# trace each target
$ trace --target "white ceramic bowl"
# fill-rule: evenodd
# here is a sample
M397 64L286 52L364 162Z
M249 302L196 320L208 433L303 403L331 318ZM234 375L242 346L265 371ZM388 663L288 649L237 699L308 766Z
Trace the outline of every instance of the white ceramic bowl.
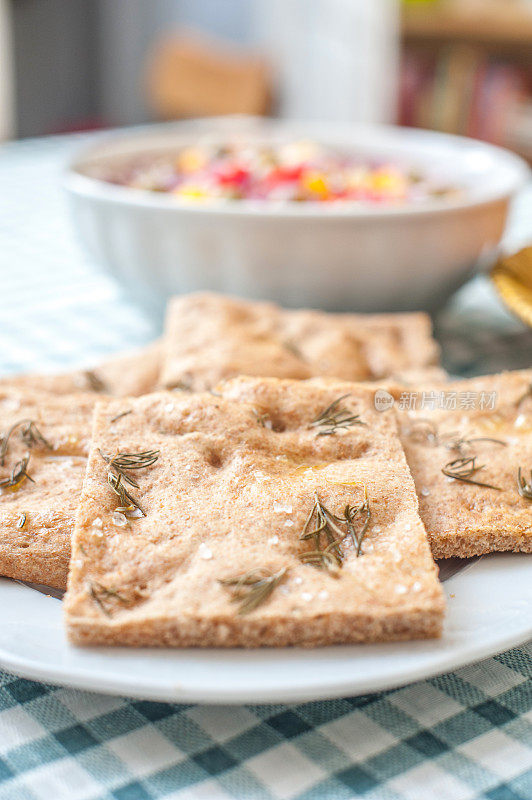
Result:
M188 121L121 132L99 140L95 146L81 154L70 165L64 178L77 228L89 250L146 306L157 309L169 294L206 289L277 301L284 305L359 311L437 309L467 278L477 264L494 256L503 232L510 200L529 177L527 164L512 153L478 141L426 131L393 127L269 121L241 117ZM436 179L464 188L457 199L434 199L396 207L238 200L185 204L168 195L113 185L90 176L91 172L135 155L185 145L207 136L224 141L227 137L266 141L304 138L321 141L372 159L387 159L428 172Z

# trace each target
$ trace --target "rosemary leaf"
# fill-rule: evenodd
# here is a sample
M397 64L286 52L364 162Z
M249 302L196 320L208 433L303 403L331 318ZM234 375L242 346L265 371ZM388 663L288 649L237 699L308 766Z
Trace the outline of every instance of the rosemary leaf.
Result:
M344 546L346 539L350 539L357 558L362 554L361 548L371 520L371 512L367 492L367 488L364 484L364 497L358 506L346 505L342 516L335 515L322 503L316 493L315 502L308 516L299 538L304 541L311 540L314 546L312 550L301 553L299 557L302 562L328 570L336 578L347 556ZM361 528L356 530L359 523Z
M276 573L264 568L258 568L230 578L219 579L219 583L230 589L232 602L239 603L238 615L244 615L254 610L268 599L276 588L284 579L287 573L287 568L282 568Z
M21 436L23 443L29 448L38 445L42 445L48 449L52 449L52 445L42 434L33 420L27 419L23 419L13 424L8 431L0 436L0 466L4 465L6 456L8 451L9 443L11 437L16 430L20 428Z
M472 479L475 474L485 467L485 465L476 466L476 456L465 456L456 459L446 464L442 469L443 474L458 481L486 488L493 489L497 491L502 491L501 488L491 484Z
M108 392L108 387L98 376L94 371L90 370L85 370L84 375L90 389L95 392L100 393Z
M320 428L317 436L333 435L339 430L344 430L354 425L365 425L358 414L354 414L344 407L341 406L341 402L349 396L349 392L336 399L320 413L316 417L309 425L310 428Z
M147 516L140 505L126 488L124 483L139 489L139 483L126 471L141 469L151 466L158 460L160 452L156 450L150 450L137 453L119 453L112 457L106 455L99 450L100 455L109 467L107 480L110 487L120 500L120 505L115 509L130 518L135 516L137 511L143 516Z
M6 488L14 490L17 490L23 482L27 479L33 483L35 482L27 472L27 467L31 456L28 453L26 456L14 465L10 477L0 480L0 488Z
M110 419L110 423L113 423L126 416L132 413L132 409L130 409L122 412Z
M517 477L517 482L518 492L521 497L527 500L532 500L532 469L530 472L530 479L528 483L523 475L521 467L519 467Z
M114 599L125 605L129 604L128 600L116 590L109 588L98 582L91 581L89 584L89 589L91 597L105 615L109 617L111 616L111 612L106 603Z
M480 442L485 442L502 446L507 446L507 443L501 440L489 437L476 437L467 439L458 435L453 433L440 437L440 443L444 445L447 449L457 451L459 455L465 456L469 453L474 453L476 444Z

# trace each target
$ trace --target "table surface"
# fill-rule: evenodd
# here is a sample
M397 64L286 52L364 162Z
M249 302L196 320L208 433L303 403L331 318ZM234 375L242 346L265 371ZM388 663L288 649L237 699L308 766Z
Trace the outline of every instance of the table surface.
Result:
M458 671L392 691L355 698L290 705L214 707L134 701L43 685L0 671L0 800L95 800L100 797L120 800L245 798L315 800L362 798L383 800L528 800L532 797L532 643ZM81 249L70 228L65 200L59 187L62 164L85 137L71 136L11 143L0 148L0 374L24 370L58 369L93 362L112 352L145 343L158 334L161 321L149 319ZM460 374L475 374L501 368L531 366L532 334L503 310L485 279L479 277L462 290L436 322L447 367ZM532 188L515 205L506 239L509 249L532 239Z

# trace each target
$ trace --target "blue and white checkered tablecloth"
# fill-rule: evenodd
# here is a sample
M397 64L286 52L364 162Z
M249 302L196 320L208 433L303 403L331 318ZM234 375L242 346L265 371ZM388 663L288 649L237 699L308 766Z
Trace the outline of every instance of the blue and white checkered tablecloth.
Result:
M396 690L361 697L301 704L224 707L192 706L128 700L44 685L0 671L0 800L150 800L154 798L208 800L244 799L301 800L532 800L532 648L530 644L452 673ZM61 164L81 140L80 136L13 143L0 148L0 372L70 367L149 340L158 333L158 324L144 316L80 249L72 234L58 180ZM477 279L442 317L440 327L449 366L464 373L507 366L530 366L532 337L502 311L485 283ZM515 208L509 241L518 245L532 236L531 191ZM467 317L467 336L462 326Z

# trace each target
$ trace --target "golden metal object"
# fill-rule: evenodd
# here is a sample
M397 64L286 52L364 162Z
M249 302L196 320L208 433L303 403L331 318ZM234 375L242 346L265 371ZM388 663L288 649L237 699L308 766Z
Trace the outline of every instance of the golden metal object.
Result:
M502 258L497 262L491 272L491 279L499 295L510 310L529 326L532 327L532 246L523 249L511 256Z

